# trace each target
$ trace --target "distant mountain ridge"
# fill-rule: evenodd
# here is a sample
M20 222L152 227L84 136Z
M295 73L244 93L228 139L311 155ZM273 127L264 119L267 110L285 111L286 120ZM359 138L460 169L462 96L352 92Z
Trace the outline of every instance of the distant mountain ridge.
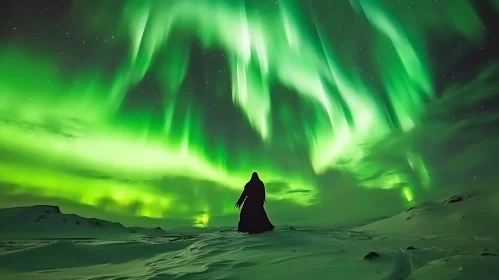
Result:
M394 216L367 224L355 229L361 231L372 232L384 234L391 234L412 236L435 235L478 236L499 236L499 191L490 191L486 192L465 192L450 196L446 198L427 201L416 205Z
M17 207L0 209L0 238L92 238L115 237L124 237L136 235L159 235L166 234L166 231L160 228L150 229L146 228L134 227L128 228L117 222L112 222L95 218L88 218L73 214L63 214L58 206L48 205L35 205L33 206Z

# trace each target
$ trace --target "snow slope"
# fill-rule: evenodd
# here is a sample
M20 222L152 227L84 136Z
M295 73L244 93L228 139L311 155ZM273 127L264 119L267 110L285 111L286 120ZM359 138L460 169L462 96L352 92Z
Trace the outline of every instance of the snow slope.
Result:
M421 237L431 235L456 236L499 236L499 192L480 193L476 192L471 192L452 196L443 199L425 202L410 208L403 212L395 216L385 219L358 228L356 230L379 233Z
M165 231L161 229L127 228L118 223L92 218L86 218L73 214L62 214L58 206L36 205L28 207L20 207L0 209L0 239L15 239L38 238L105 238L128 237L136 235L164 235Z
M499 279L499 244L492 225L498 222L493 202L498 197L493 195L463 194L459 202L445 203L438 201L422 204L402 214L352 230L339 230L323 228L307 228L277 227L276 231L258 235L241 234L230 230L180 236L135 236L112 238L110 233L102 235L109 238L86 239L34 239L27 240L13 239L0 241L0 279L75 279L79 280L96 279L263 279L332 279L344 280L384 279L389 280L412 279L437 280L456 279ZM115 232L130 230L118 225L103 223L107 225L97 229L91 225L86 226L86 232L104 231ZM64 225L56 221L48 227L53 234L61 230ZM456 213L477 219L472 221L456 217ZM0 218L13 217L4 213L10 209L2 209L0 213ZM455 229L464 229L456 234ZM20 229L9 231L20 233ZM424 210L430 205L432 210ZM478 226L469 230L468 226Z

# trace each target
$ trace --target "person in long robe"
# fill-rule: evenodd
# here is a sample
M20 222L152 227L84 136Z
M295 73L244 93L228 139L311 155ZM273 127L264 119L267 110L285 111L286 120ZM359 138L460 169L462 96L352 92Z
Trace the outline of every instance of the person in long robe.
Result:
M270 221L265 210L264 205L266 201L265 187L263 183L256 172L253 172L252 176L249 182L246 184L242 193L235 205L236 208L241 208L239 221L237 230L240 232L255 234L273 230L274 226Z

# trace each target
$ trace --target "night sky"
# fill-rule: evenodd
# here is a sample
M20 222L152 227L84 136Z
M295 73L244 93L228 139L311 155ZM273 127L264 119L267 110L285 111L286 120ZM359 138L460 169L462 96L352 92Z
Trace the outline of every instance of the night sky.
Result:
M257 171L266 184L269 213L275 224L296 223L323 224L343 223L392 214L421 201L461 190L495 188L499 149L499 41L496 36L499 19L499 1L435 0L402 1L348 0L267 1L259 0L112 0L48 1L3 0L0 8L0 206L58 204L64 211L102 217L130 224L160 223L166 226L212 226L232 224L238 219L234 204L252 172Z

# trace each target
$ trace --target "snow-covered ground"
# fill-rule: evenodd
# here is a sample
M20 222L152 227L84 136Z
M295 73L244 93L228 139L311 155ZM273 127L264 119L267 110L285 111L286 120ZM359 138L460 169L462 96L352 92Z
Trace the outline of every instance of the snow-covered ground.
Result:
M48 279L52 280L65 279L280 279L336 279L341 280L388 279L392 280L405 279L445 280L470 279L476 280L499 279L499 193L469 193L421 204L396 216L354 229L346 230L318 228L279 227L273 232L257 235L241 234L230 230L188 235L176 235L164 229L127 228L119 224L60 213L58 207L42 206L0 209L0 279Z

